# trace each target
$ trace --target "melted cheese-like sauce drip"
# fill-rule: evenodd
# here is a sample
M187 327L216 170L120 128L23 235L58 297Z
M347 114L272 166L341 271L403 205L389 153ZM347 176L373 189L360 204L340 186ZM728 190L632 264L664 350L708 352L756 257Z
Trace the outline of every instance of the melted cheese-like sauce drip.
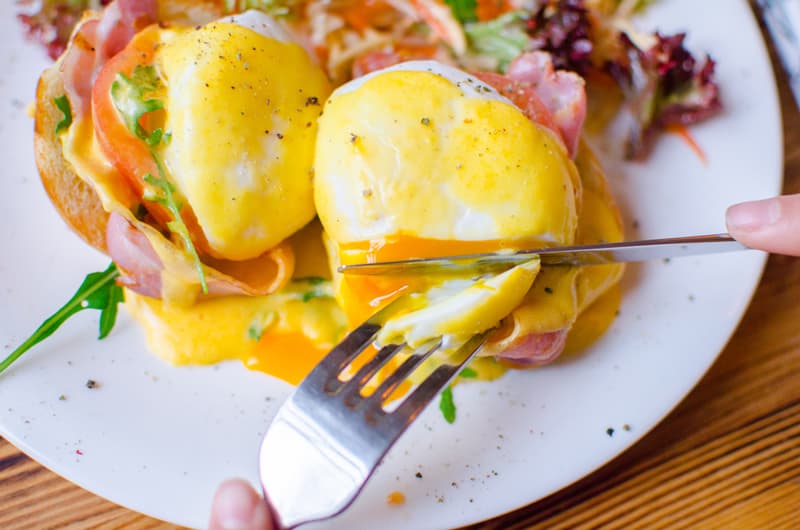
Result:
M321 227L315 220L288 240L297 258L294 279L287 287L274 294L258 297L224 297L198 302L192 305L171 304L126 291L126 307L144 329L149 349L165 360L175 365L212 364L228 360L239 360L249 368L267 373L294 385L298 384L319 361L342 337L346 330L345 317L332 296L332 290L327 277L327 260L321 240Z

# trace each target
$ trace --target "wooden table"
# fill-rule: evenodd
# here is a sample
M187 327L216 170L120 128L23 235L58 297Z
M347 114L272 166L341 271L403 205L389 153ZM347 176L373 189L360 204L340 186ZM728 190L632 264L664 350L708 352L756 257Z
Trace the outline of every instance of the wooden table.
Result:
M485 529L602 527L613 528L687 528L800 528L800 259L772 255L750 307L727 348L687 399L644 439L610 463L579 482L528 507L473 527ZM104 500L47 471L0 437L0 525L1 529L92 528L162 529L175 527L133 512ZM785 154L785 193L800 193L800 116L783 75L778 74L784 122Z

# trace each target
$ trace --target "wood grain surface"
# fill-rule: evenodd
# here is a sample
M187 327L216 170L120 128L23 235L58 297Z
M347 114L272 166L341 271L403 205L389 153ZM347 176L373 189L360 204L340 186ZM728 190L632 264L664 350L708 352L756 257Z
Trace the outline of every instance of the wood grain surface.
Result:
M659 426L621 456L583 480L530 506L470 528L476 529L567 528L800 528L800 259L771 255L760 285L744 318L726 349L696 388ZM100 528L153 529L176 527L130 511L94 496L38 465L0 437L0 529ZM778 76L783 114L785 151L785 193L800 193L800 116L781 72Z

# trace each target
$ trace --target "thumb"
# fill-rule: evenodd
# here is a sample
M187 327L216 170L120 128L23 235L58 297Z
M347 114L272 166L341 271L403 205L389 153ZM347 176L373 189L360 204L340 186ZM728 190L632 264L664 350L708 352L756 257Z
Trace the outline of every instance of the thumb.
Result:
M729 233L740 242L749 247L775 253L800 256L800 194L795 194L737 204L730 207L726 213L726 221Z
M209 526L209 530L273 530L270 514L265 501L250 485L247 481L240 479L233 479L222 482L213 499Z

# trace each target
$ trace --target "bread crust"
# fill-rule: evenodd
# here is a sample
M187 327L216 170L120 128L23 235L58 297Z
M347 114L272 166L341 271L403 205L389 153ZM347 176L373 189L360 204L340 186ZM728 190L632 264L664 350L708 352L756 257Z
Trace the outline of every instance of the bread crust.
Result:
M107 254L105 234L109 214L104 210L99 197L92 187L79 177L63 156L62 144L55 132L56 126L63 118L61 111L54 105L54 99L65 94L60 68L60 60L42 74L37 85L34 138L34 149L36 161L42 183L51 201L68 226L90 245L102 252Z

